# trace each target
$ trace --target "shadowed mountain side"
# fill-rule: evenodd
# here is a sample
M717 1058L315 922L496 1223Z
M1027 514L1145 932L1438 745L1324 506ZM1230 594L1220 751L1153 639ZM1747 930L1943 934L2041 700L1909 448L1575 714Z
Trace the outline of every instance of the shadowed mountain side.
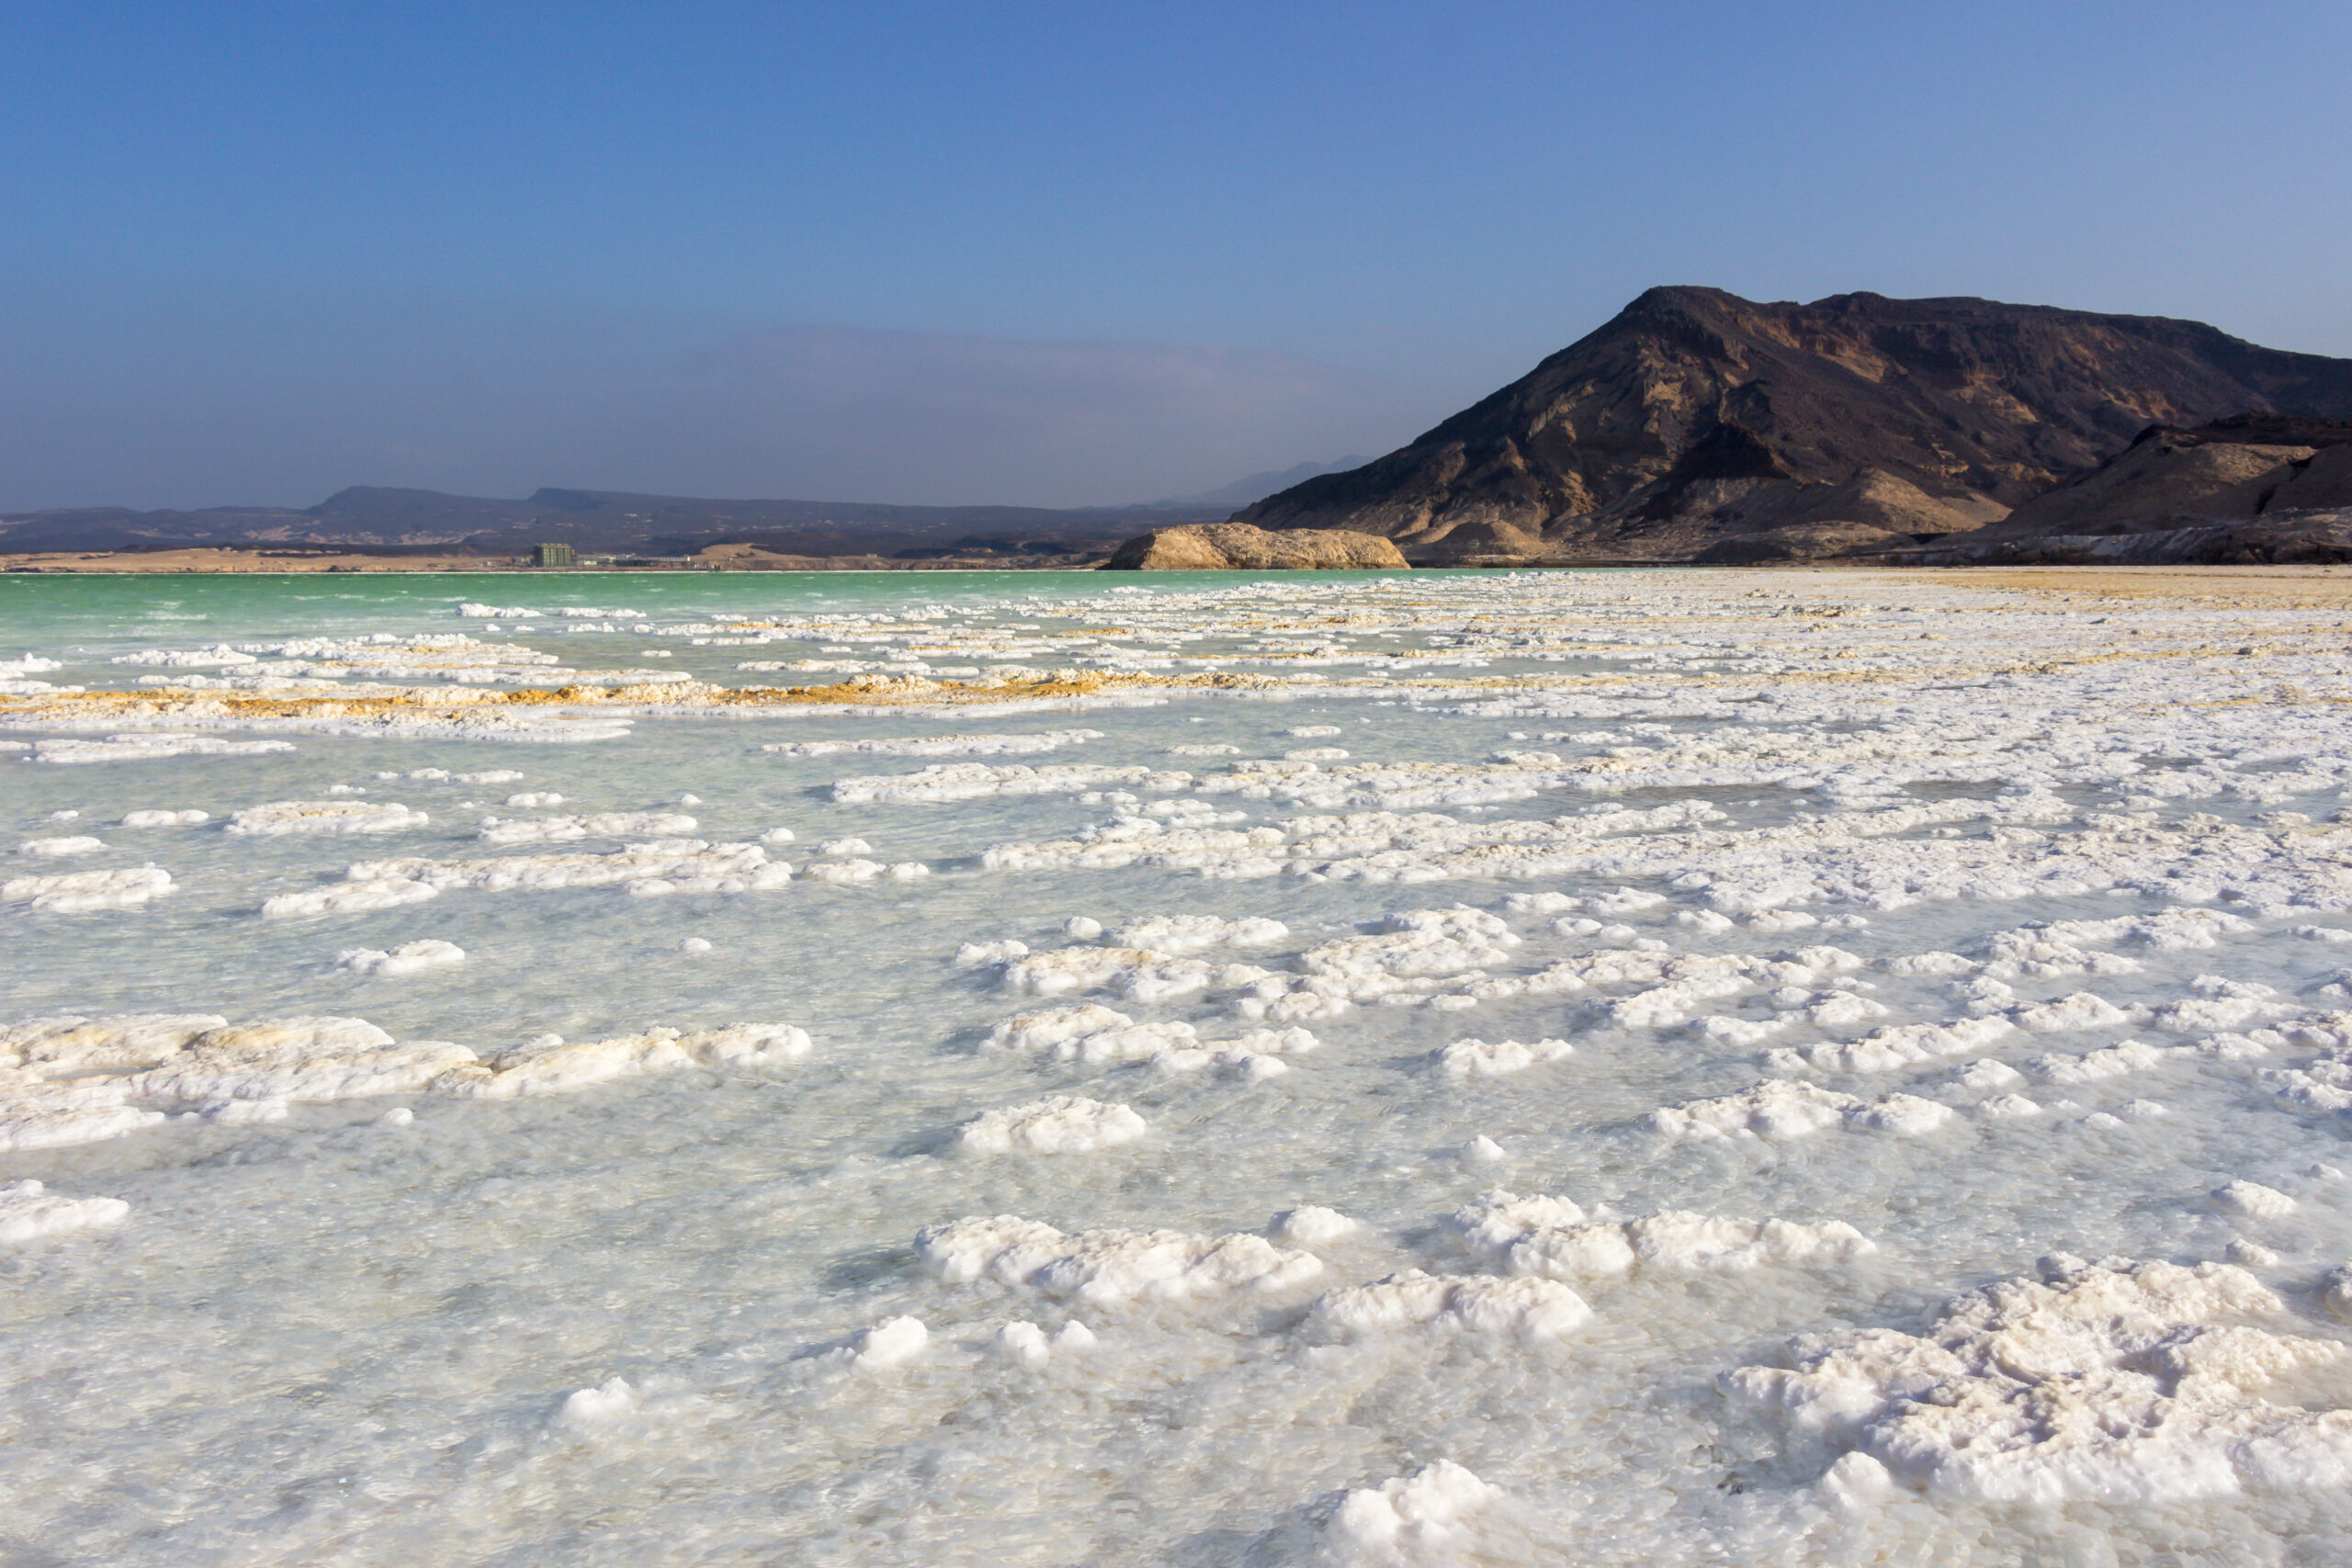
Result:
M1234 521L1272 528L1343 528L1391 536L1415 562L1464 564L1498 558L1755 558L1829 553L1973 529L2125 448L2149 424L2195 425L2248 410L2352 417L2352 361L2264 349L2196 322L1955 299L1901 300L1854 293L1806 304L1750 302L1713 288L1669 288L1648 290L1606 325L1400 450L1349 472L1313 478L1235 513Z

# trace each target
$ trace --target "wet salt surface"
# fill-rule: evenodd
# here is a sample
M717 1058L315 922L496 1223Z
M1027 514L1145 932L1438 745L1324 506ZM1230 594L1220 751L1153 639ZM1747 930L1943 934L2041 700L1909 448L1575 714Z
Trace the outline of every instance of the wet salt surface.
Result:
M0 870L1 1122L0 1256L11 1342L0 1461L22 1551L107 1562L2326 1562L2352 1547L2352 1196L2344 1120L2352 1102L2352 840L2341 614L2012 593L1947 577L1712 572L1036 582L575 580L223 590L181 578L101 604L73 583L8 581L27 681L166 694L93 728L33 693L1 713L0 828L30 850ZM651 647L712 686L990 668L1232 674L1229 687L1138 683L1046 705L532 712L554 731L336 730L334 713L242 718L188 678L497 689L628 669Z

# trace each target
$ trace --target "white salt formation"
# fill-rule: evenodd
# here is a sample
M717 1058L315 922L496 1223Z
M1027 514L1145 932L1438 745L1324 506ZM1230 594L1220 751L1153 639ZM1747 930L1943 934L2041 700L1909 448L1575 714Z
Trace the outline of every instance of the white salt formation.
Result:
M130 1214L130 1205L120 1200L106 1197L75 1199L47 1193L41 1181L27 1179L0 1185L0 1245L19 1245L58 1235L118 1225Z
M2012 1280L1954 1301L1925 1338L1882 1329L1808 1337L1792 1343L1792 1369L1744 1368L1724 1376L1729 1392L1783 1409L1796 1424L1860 1448L1899 1478L1958 1496L2051 1506L2090 1497L2174 1503L2241 1492L2336 1489L2352 1474L2352 1412L2301 1409L2290 1392L2297 1382L2345 1359L2342 1344L2280 1331L2284 1303L2243 1269L2228 1265L2056 1258L2041 1280Z
M43 1017L0 1028L0 1151L102 1141L160 1123L166 1109L190 1107L214 1120L280 1120L287 1102L328 1101L417 1091L474 1100L508 1100L566 1092L601 1083L689 1066L772 1066L799 1059L812 1048L806 1032L792 1026L743 1024L689 1032L660 1027L639 1034L569 1043L553 1035L486 1057L461 1044L431 1041L401 1043L366 1020L301 1016L234 1025L215 1014Z
M962 1127L958 1141L965 1149L982 1154L1035 1153L1040 1154L1086 1153L1131 1142L1145 1135L1148 1124L1130 1107L1071 1096L1058 1096L1027 1104L989 1111Z
M368 834L422 828L429 822L429 816L395 803L348 801L319 802L288 801L267 804L231 813L224 830L236 835L340 834Z
M1143 1232L1109 1229L1066 1234L1046 1224L1008 1216L967 1219L926 1228L915 1236L916 1254L948 1283L960 1285L984 1277L1009 1286L1024 1286L1100 1305L1137 1301L1183 1301L1242 1292L1284 1292L1318 1276L1324 1265L1311 1254L1278 1247L1260 1236L1243 1234L1207 1236L1167 1231Z
M368 976L399 977L435 969L455 967L465 963L465 952L454 943L435 939L426 939L403 944L391 950L347 949L336 953L334 966Z
M19 1556L119 1564L335 1561L361 1540L411 1561L669 1561L1766 1563L2335 1562L2352 1540L2352 593L2330 569L1931 573L1814 570L1108 578L1028 573L505 573L496 592L436 574L9 581L11 658L0 664L0 1263L10 1314L0 1467Z

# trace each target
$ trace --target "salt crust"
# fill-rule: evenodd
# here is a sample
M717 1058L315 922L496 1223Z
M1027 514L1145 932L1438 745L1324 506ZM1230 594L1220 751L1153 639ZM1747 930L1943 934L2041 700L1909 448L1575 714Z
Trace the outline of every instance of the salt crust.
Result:
M831 793L834 802L847 804L905 803L944 803L993 797L1080 792L1115 787L1180 789L1193 784L1193 774L1179 773L1159 773L1147 767L1095 764L1048 765L1044 767L959 763L934 765L911 774L863 777L836 781Z
M495 845L570 841L592 837L612 839L651 838L679 838L690 833L698 826L695 818L680 813L607 813L503 820L486 818L476 837Z
M2042 1280L2012 1279L1955 1299L1924 1337L1882 1329L1800 1337L1789 1345L1790 1369L1743 1367L1721 1379L1727 1392L1784 1411L1800 1427L1853 1445L1909 1483L1982 1501L2055 1506L2073 1500L2167 1505L2251 1491L2339 1490L2352 1481L2352 1412L2310 1410L2262 1397L2273 1383L2344 1359L2344 1346L2245 1325L2283 1315L2283 1303L2244 1269L2226 1264L2179 1265L2111 1258L2095 1264L2063 1255L2044 1261Z
M1155 917L1115 928L1109 938L1118 947L1146 950L1165 955L1184 955L1219 945L1264 946L1281 942L1290 935L1286 925L1265 918L1246 918L1228 920L1197 914Z
M20 855L43 858L69 856L96 852L107 847L101 840L87 835L76 835L22 840L17 848Z
M1574 1053L1574 1047L1564 1040L1545 1039L1531 1043L1507 1041L1491 1043L1478 1039L1464 1039L1430 1052L1430 1060L1443 1072L1453 1077L1498 1077L1564 1060Z
M836 755L910 755L913 756L1008 755L1046 752L1102 738L1102 731L1084 728L1036 733L999 735L953 735L933 737L774 743L762 745L763 752L795 757L820 757Z
M1142 1137L1148 1129L1143 1118L1127 1106L1071 1096L1057 1096L1023 1105L990 1111L965 1124L958 1136L961 1147L982 1154L1034 1153L1038 1154L1084 1153L1122 1145Z
M1653 1111L1650 1122L1660 1132L1678 1138L1760 1137L1776 1139L1807 1135L1841 1123L1851 1127L1915 1135L1935 1131L1955 1119L1950 1107L1900 1092L1869 1102L1809 1083L1775 1078L1733 1095L1690 1101Z
M1069 1235L1043 1223L1003 1215L970 1218L924 1228L915 1237L916 1253L947 1283L963 1284L983 1278L1106 1306L1137 1301L1186 1301L1241 1292L1269 1293L1290 1290L1318 1276L1324 1265L1310 1253L1279 1247L1261 1236L1238 1233L1211 1237L1169 1231L1091 1230Z
M1097 1003L1034 1010L1000 1021L992 1030L987 1043L994 1048L1095 1065L1147 1061L1167 1071L1191 1071L1212 1067L1252 1078L1279 1076L1288 1067L1280 1058L1314 1051L1318 1040L1305 1028L1259 1029L1228 1040L1201 1041L1194 1025L1179 1020L1139 1024L1130 1016Z
M1415 1269L1366 1284L1327 1292L1310 1306L1309 1320L1344 1337L1358 1337L1417 1329L1510 1336L1529 1343L1555 1338L1582 1327L1593 1316L1589 1305L1569 1287L1547 1278L1500 1279L1484 1276L1431 1276Z
M108 1227L121 1223L130 1214L130 1205L121 1200L104 1197L75 1199L48 1194L40 1181L27 1179L0 1185L0 1245L18 1245L83 1230Z
M2016 1026L2004 1018L1984 1017L1955 1020L1941 1023L1911 1023L1883 1028L1854 1041L1773 1050L1766 1055L1767 1066L1775 1072L1815 1071L1839 1073L1891 1071L1978 1049L2015 1032Z
M198 809L173 810L167 809L146 809L129 812L121 818L120 826L130 829L144 829L164 827L198 825L209 820L209 814Z
M1332 1247L1363 1235L1366 1228L1362 1223L1326 1206L1305 1205L1276 1214L1267 1228L1270 1238L1297 1247L1311 1249Z
M446 941L429 939L405 943L392 950L348 949L337 953L334 966L367 976L396 977L463 964L466 956L462 949Z
M141 734L114 734L96 740L56 739L35 741L32 761L57 764L81 764L114 761L158 760L187 755L245 756L294 750L292 743L276 739L228 740L215 737L170 732Z
M407 905L437 897L440 888L411 878L390 876L357 877L320 889L269 897L259 908L264 919L288 919L330 914L366 912Z
M35 912L74 913L137 908L175 890L170 873L153 866L21 876L0 882L0 904L19 905Z
M2287 1194L2270 1187L2241 1179L2233 1180L2213 1192L2212 1197L2221 1207L2233 1213L2256 1218L2283 1218L2297 1210L2296 1201Z
M1520 1510L1509 1496L1460 1464L1442 1460L1410 1475L1350 1493L1328 1524L1323 1543L1325 1559L1342 1568L1441 1568L1454 1564L1531 1563L1543 1560Z
M1810 1225L1780 1219L1752 1221L1672 1211L1626 1221L1592 1216L1568 1200L1538 1196L1523 1198L1499 1188L1484 1193L1449 1216L1447 1223L1470 1255L1492 1260L1513 1274L1565 1279L1620 1277L1643 1268L1677 1271L1744 1271L1769 1264L1835 1265L1877 1251L1876 1245L1844 1221Z
M688 1032L662 1027L639 1035L567 1044L553 1035L487 1058L447 1042L401 1042L362 1019L302 1016L235 1025L214 1014L36 1018L0 1029L0 1151L112 1139L164 1120L157 1106L191 1107L211 1121L282 1119L287 1103L417 1092L495 1100L558 1093L611 1080L691 1066L769 1066L797 1059L810 1049L806 1032L791 1026L742 1024Z
M554 1419L555 1427L590 1433L615 1425L636 1414L641 1406L641 1395L624 1379L616 1376L595 1387L579 1390L568 1395Z
M996 1337L997 1349L1033 1371L1046 1366L1054 1355L1081 1353L1096 1348L1100 1341L1083 1323L1071 1319L1049 1338L1039 1325L1025 1320L1012 1320L1001 1327Z
M244 836L278 836L297 834L368 834L421 828L430 823L428 815L396 803L343 800L325 802L289 801L270 803L232 812L224 827L227 833Z
M916 1359L928 1346L929 1335L926 1325L913 1316L901 1316L887 1319L856 1336L843 1353L843 1358L853 1369L868 1373L896 1370Z
M770 861L759 844L717 843L690 839L667 839L628 844L616 852L521 855L472 860L398 859L357 863L346 871L347 884L419 884L434 889L466 888L539 891L618 886L632 896L651 897L680 893L738 893L782 888L793 879L790 866Z

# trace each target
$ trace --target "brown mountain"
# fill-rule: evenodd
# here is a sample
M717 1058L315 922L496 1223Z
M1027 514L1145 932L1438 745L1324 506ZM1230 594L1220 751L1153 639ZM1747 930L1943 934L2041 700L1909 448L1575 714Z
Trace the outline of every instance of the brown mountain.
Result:
M2188 428L2248 411L2352 417L2352 361L2262 348L2198 322L1957 299L1898 300L1861 292L1806 303L1754 303L1717 289L1662 287L1643 294L1610 322L1398 451L1353 470L1313 478L1233 514L1262 528L1343 528L1391 536L1418 563L1521 559L1748 559L1853 553L1973 530L2125 449L2152 423Z

